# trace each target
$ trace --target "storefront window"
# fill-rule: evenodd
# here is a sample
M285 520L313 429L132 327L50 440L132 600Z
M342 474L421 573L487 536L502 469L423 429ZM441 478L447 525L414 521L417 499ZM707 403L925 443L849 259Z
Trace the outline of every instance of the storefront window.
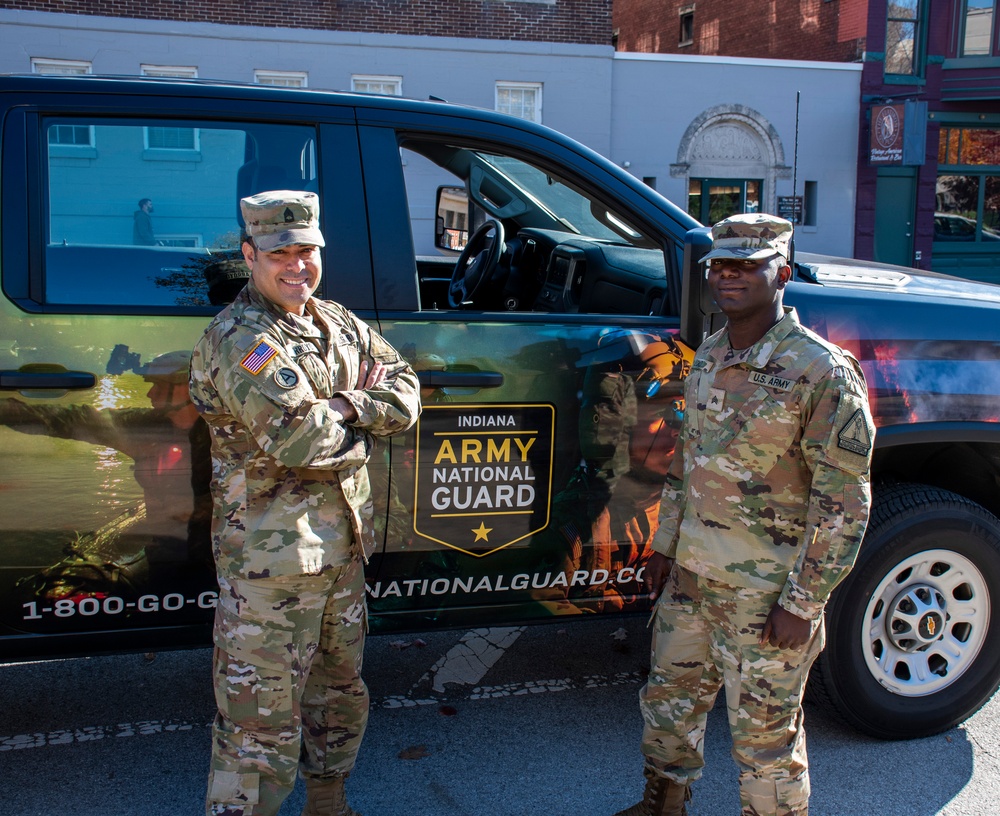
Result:
M995 0L963 0L963 14L964 22L961 55L968 56L989 55L992 51L992 35Z
M1000 242L1000 176L971 174L940 174L937 180L934 226L934 240L948 242Z
M988 128L942 127L940 131L938 165L1000 165L1000 130Z

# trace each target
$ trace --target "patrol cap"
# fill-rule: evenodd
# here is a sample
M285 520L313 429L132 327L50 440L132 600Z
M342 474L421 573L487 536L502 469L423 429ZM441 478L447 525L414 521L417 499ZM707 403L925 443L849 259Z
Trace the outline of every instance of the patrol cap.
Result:
M187 351L172 351L156 357L138 371L145 380L152 382L164 382L178 384L186 384L188 381L191 352Z
M278 190L259 193L242 199L240 203L247 236L251 238L258 249L266 252L290 245L303 244L324 247L325 243L319 227L319 198L314 192Z
M219 305L230 303L243 287L250 276L250 271L242 259L229 258L216 261L208 265L204 270L204 274L208 288L208 295L210 303L214 305Z
M735 215L718 222L712 227L713 249L699 260L703 262L716 258L726 258L760 260L778 255L789 259L793 227L790 221L773 215L760 213L749 213Z

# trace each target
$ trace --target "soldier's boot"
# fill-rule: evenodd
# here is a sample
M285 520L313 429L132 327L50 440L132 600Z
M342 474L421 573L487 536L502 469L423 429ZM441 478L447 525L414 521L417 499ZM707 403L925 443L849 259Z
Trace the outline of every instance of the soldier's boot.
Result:
M615 814L615 816L687 816L685 803L692 798L689 785L679 783L655 773L648 765L644 769L644 774L647 780L642 800L634 805Z
M348 774L342 774L326 779L305 779L307 798L305 807L301 816L361 816L347 804L345 785Z

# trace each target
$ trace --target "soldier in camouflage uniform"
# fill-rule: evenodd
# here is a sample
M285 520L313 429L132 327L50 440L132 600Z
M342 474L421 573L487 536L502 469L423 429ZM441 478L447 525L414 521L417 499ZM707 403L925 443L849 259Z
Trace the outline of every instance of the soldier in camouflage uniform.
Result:
M366 725L369 695L360 674L367 617L362 563L374 549L373 506L366 465L376 440L411 428L420 413L419 384L411 368L382 337L340 305L312 297L320 282L323 238L318 225L318 198L310 192L274 191L255 195L240 201L247 232L242 250L252 278L234 302L215 318L196 347L191 363L191 397L211 429L213 465L213 546L221 592L215 626L215 683L218 712L213 729L213 751L206 810L216 816L274 816L294 785L297 770L306 782L308 816L354 816L343 791Z
M782 306L782 292L792 273L787 261L793 225L783 219L761 214L733 216L713 226L713 250L707 254L709 286L729 325L706 340L698 351L685 387L686 408L678 447L664 491L660 521L645 579L656 604L650 678L640 693L646 784L643 800L617 816L683 816L690 783L701 775L706 717L720 688L725 686L734 757L739 768L742 816L803 816L808 813L809 781L801 702L809 669L824 644L823 609L833 589L851 569L862 539L870 507L869 465L874 432L862 369L853 356L801 326L794 310Z

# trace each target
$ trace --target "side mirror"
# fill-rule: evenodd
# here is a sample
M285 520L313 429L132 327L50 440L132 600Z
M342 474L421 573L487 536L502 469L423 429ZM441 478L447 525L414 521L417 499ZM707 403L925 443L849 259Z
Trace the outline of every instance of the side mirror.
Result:
M436 193L435 246L440 249L459 252L466 247L469 237L469 200L465 188L454 186L439 186Z
M712 297L707 285L706 267L699 260L710 251L712 244L711 229L702 227L686 232L683 256L681 291L681 316L680 337L690 347L696 349L712 330L712 316L721 312Z

